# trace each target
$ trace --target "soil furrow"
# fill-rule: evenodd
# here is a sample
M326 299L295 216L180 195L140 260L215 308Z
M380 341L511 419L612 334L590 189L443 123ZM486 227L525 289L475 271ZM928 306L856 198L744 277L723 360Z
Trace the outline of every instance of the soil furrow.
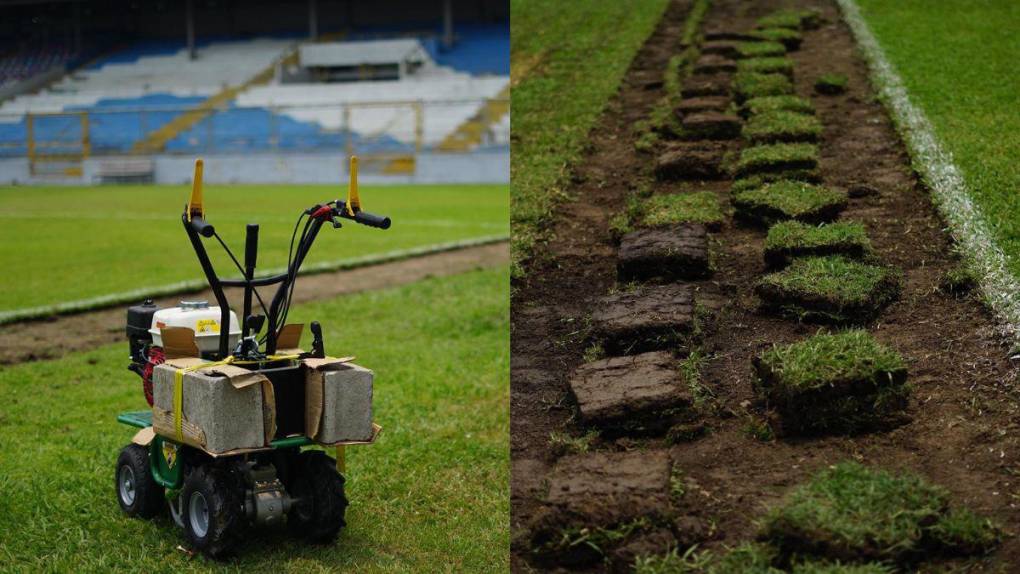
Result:
M508 263L509 257L508 244L504 242L422 256L404 260L337 272L308 275L300 278L295 289L294 302L301 303L363 291L399 286L430 277L452 275L474 269ZM115 342L124 342L126 351L125 324L125 307L114 308L0 326L0 365L58 358L69 353L80 351ZM157 304L164 307L176 305L182 299L195 299L214 300L210 290L156 300ZM227 290L228 300L240 302L239 292Z

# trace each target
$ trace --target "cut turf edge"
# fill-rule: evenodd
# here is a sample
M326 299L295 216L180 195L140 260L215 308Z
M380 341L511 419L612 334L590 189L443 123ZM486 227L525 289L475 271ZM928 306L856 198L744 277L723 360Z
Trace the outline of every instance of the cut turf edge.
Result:
M931 192L934 203L968 265L978 277L983 300L998 320L1001 334L1015 348L1020 348L1020 283L1009 271L1003 251L996 243L983 212L973 200L965 182L951 155L938 140L932 125L923 111L911 102L904 83L888 59L862 16L855 0L836 0L839 7L869 66L872 83L876 86L879 98L886 107L912 158L912 165Z

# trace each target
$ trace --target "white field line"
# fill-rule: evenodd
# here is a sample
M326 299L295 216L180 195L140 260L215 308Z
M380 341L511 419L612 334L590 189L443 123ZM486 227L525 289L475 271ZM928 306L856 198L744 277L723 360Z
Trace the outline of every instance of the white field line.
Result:
M961 173L954 163L952 154L941 146L931 124L923 112L911 102L903 82L889 61L861 15L855 0L837 0L842 12L869 64L873 81L879 92L879 96L889 110L910 151L914 167L931 189L935 204L941 215L948 224L952 235L970 267L978 276L983 297L1000 322L1004 334L1016 348L1020 342L1020 284L1008 269L1006 256L998 246L980 208L973 202Z
M138 302L146 298L162 297L203 290L209 286L204 278L177 282L162 286L144 288L52 305L18 309L0 312L0 325L14 322L88 311L121 304ZM502 242L509 239L509 235L490 235L463 240L434 244L307 265L302 267L300 275L346 270L408 259L421 256ZM262 270L259 276L272 275L285 272L285 268Z

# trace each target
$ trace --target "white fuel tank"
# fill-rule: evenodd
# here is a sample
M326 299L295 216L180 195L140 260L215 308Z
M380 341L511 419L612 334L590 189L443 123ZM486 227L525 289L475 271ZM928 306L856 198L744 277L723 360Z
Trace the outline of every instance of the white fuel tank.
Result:
M149 332L152 336L154 345L163 346L160 329L168 327L184 327L192 329L195 333L196 344L201 352L209 352L218 350L221 327L220 322L221 318L220 307L216 306L210 307L206 301L182 301L179 306L159 310L155 312ZM241 334L237 317L234 312L230 310L229 350L233 351Z

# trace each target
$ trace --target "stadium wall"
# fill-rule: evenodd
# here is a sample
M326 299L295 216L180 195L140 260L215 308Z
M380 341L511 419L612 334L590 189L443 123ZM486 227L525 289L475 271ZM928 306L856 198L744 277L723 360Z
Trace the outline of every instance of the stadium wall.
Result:
M204 178L207 183L218 184L246 183L259 184L334 184L341 180L340 169L347 163L343 153L310 152L282 154L219 154L206 157ZM508 184L510 180L510 152L506 149L479 151L467 154L421 153L416 156L416 168L412 174L392 175L364 172L358 175L361 182L371 184L428 183L487 183ZM0 159L0 185L90 185L98 182L101 163L110 158L92 158L83 160L81 177L31 176L28 157ZM155 184L181 184L191 182L193 158L189 156L163 154L146 156L153 161Z

